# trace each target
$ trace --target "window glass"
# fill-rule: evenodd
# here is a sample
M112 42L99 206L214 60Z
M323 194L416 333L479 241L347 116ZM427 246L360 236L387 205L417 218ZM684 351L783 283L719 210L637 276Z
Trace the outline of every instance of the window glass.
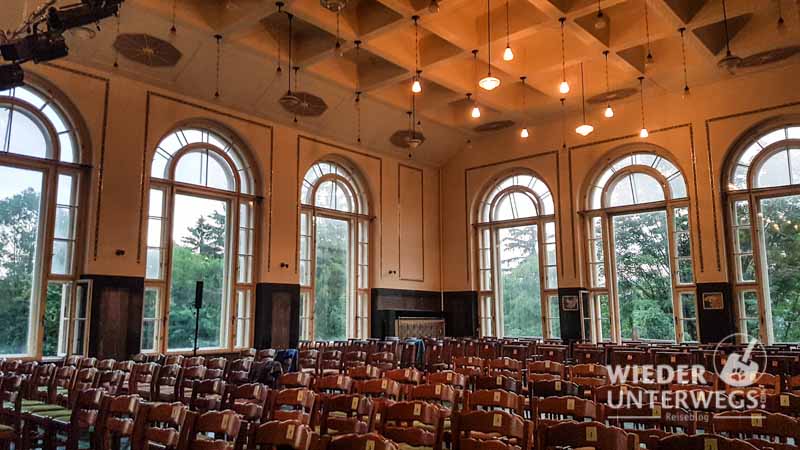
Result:
M526 225L509 228L502 228L498 230L498 255L500 282L500 294L502 298L504 327L503 334L508 337L543 336L542 311L539 258L538 229L537 225Z

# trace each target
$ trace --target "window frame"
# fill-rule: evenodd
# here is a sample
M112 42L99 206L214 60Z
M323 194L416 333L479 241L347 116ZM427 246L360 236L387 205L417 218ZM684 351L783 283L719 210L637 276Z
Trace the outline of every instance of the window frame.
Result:
M298 261L304 262L308 272L307 278L300 267L300 340L315 341L316 245L316 218L322 218L346 221L348 225L348 275L346 321L346 338L368 339L371 333L369 320L371 311L370 281L371 223L374 217L368 214L369 207L367 194L355 171L348 164L330 159L322 159L311 164L301 182L301 196L299 200ZM345 189L351 203L348 211L317 206L316 202L318 189L324 184L330 182ZM317 175L312 182L308 180L310 174ZM322 172L325 166L334 172Z
M186 131L199 131L204 141L186 143L172 153L167 159L164 178L150 176L147 190L149 194L144 209L148 214L143 225L145 229L145 249L150 250L148 233L150 220L156 219L161 221L160 237L159 278L151 278L145 273L145 290L152 289L157 291L156 314L153 318L143 316L141 329L144 334L146 320L154 323L154 349L140 349L143 354L178 354L193 351L192 348L169 348L169 321L171 305L172 265L174 242L172 238L175 198L179 195L209 199L226 203L225 263L224 267L219 346L198 348L198 354L215 354L235 351L251 347L254 340L255 288L259 262L257 257L260 239L259 222L260 198L255 194L256 188L249 173L245 175L241 172L252 170L252 165L247 163L249 155L236 138L210 126L189 124L174 128L159 141L156 152L165 141L180 133L185 136ZM233 182L232 190L222 189L175 180L177 166L183 156L204 151L209 153L208 157L227 162ZM239 261L241 255L240 242L242 208L246 204L251 225L244 228L252 232L252 249L251 262L248 268L243 268ZM162 191L162 209L159 216L150 216L150 203L154 191ZM240 291L249 293L249 307L244 316L239 316L238 295ZM247 326L243 330L247 335L245 339L240 339L238 324L243 321ZM240 281L241 270L249 271L249 279ZM212 139L227 145L224 149L212 143ZM156 153L150 161L152 170ZM233 152L238 161L227 153ZM245 169L238 168L243 164Z
M19 354L2 354L2 358L47 359L52 356L44 356L45 318L48 284L53 283L69 285L70 302L75 298L76 284L80 281L79 274L83 268L85 259L84 251L89 182L91 167L83 162L91 160L82 142L85 134L73 114L67 114L66 99L54 90L43 89L35 85L27 84L22 87L0 91L0 106L10 106L10 114L17 108L33 122L41 133L47 147L44 158L9 152L4 148L0 153L0 165L12 168L40 172L42 176L41 196L39 205L40 217L31 289L30 310L28 321L27 352ZM75 205L69 205L73 210L71 219L72 247L67 261L68 269L65 273L53 273L54 244L57 239L55 230L59 180L62 174L73 178L70 195ZM62 142L60 137L65 134L69 137L72 161L62 161ZM48 108L65 127L60 133L45 112ZM88 350L89 325L85 328L84 347L79 354L85 355ZM27 99L35 98L43 104L38 107L19 95L24 95ZM59 335L65 322L59 317ZM3 146L13 140L13 134ZM87 325L91 318L87 313ZM73 333L67 330L67 337ZM73 354L71 349L66 354ZM20 94L16 90L27 93Z
M505 172L493 178L482 192L473 223L474 236L477 244L475 250L477 263L475 267L479 304L479 318L481 337L504 337L504 324L501 285L495 281L500 279L499 248L499 232L503 229L536 225L539 265L540 289L540 301L542 336L529 336L544 339L559 339L553 336L553 321L558 319L551 317L550 302L551 297L558 297L558 266L559 262L557 241L558 237L557 216L555 200L548 184L537 174L531 170L520 168ZM497 219L497 207L500 201L515 193L522 193L533 201L535 215L526 217L507 219ZM512 182L502 189L498 188L517 176L531 177L533 182L526 186ZM555 245L555 261L549 261L547 257L547 245ZM553 212L546 215L545 198L549 198L553 205ZM551 241L546 240L548 225L552 225L554 239ZM555 267L556 278L551 285L548 268ZM532 187L541 184L547 189L541 194L537 193Z
M615 217L637 213L664 211L666 215L670 275L675 343L692 342L685 339L685 327L687 320L683 316L681 294L692 293L696 298L695 241L692 230L690 213L692 209L688 188L685 197L673 198L672 181L680 177L685 188L686 182L681 169L671 158L654 148L648 146L620 154L594 172L585 194L587 209L578 213L585 219L582 229L586 254L585 275L588 281L593 317L589 331L582 325L584 340L592 343L605 342L621 343L628 340L622 338L619 296L617 290L617 276L613 221ZM621 180L637 173L642 173L655 179L663 191L664 200L615 206L609 206L613 190ZM679 260L683 259L692 260L692 283L679 283ZM690 257L678 256L676 234L688 232ZM611 336L606 337L602 331L603 320L601 302L603 295L608 299ZM676 210L687 209L688 229L676 231ZM668 177L655 167L663 160L677 170ZM645 165L633 159L639 156L653 158L652 165ZM604 283L600 284L594 272L599 268L603 269ZM598 242L602 251L602 262L595 252ZM596 200L594 193L600 188L599 206L595 206ZM595 220L599 220L600 235L595 234ZM699 337L699 324L695 317L695 333ZM628 158L632 161L627 165L616 167ZM596 182L605 177L600 185Z
M725 209L724 219L727 244L731 250L729 254L729 275L733 289L736 324L739 339L749 335L747 322L758 321L758 339L767 345L776 344L772 316L772 307L767 274L764 224L762 218L762 200L800 195L800 183L792 184L791 161L788 157L789 183L784 185L761 187L757 186L757 178L765 162L780 152L792 149L800 149L800 137L790 137L790 128L796 133L800 128L800 119L796 117L786 119L769 120L745 133L732 148L726 163L723 194ZM758 317L747 316L744 295L749 292L755 293L758 307ZM740 263L740 257L749 255L752 257L754 280L745 280ZM739 230L749 229L750 241L750 252L739 252ZM739 224L736 206L741 201L747 206L748 224ZM746 167L745 186L741 187L734 182L738 166ZM776 140L766 145L760 144L763 139L780 131L784 131L784 138ZM741 163L746 156L756 145L760 147L750 159L749 165Z

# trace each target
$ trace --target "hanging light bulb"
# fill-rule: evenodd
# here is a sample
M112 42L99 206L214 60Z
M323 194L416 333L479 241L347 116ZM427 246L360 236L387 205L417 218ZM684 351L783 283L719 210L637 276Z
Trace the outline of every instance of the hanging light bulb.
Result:
M595 128L586 121L585 98L584 74L583 71L583 64L581 61L581 89L582 109L582 113L583 119L582 124L577 127L575 131L580 135L585 137L592 133Z
M500 80L492 75L491 56L491 15L490 0L487 0L487 33L488 37L487 41L488 51L488 73L486 77L482 78L479 82L479 86L484 90L491 91L500 86L501 82Z
M566 18L564 17L559 18L561 34L561 44L562 66L562 81L559 86L559 92L562 94L567 94L570 90L569 84L566 79L565 49L565 24Z
M594 29L600 30L605 29L608 25L608 20L604 14L601 8L601 2L602 1L598 0L597 4L597 8L598 8L594 24Z
M514 58L514 54L511 48L510 43L510 10L509 1L507 0L506 5L506 17L507 45L505 50L503 56L504 61L512 61Z
M606 95L607 99L610 99L610 87L608 71L608 57L610 51L606 50L603 52L605 61L605 71L606 91ZM614 118L614 111L610 104L610 100L607 101L607 106L604 111L604 118Z
M732 53L730 45L730 36L728 26L727 12L726 5L726 1L722 0L723 19L726 43L726 55L718 61L718 67L722 68L729 72L733 76L743 60L741 58Z
M640 85L640 93L641 113L642 127L639 133L640 138L645 138L649 137L649 132L645 125L645 121L644 98L644 90L643 86L644 76L638 77Z
M422 89L420 81L420 76L422 71L419 68L419 34L418 36L419 26L418 27L419 16L414 15L412 19L414 23L415 33L415 75L413 79L412 88L412 93L420 93Z
M527 127L523 127L520 133L520 137L524 139L527 139L529 136L529 132Z
M473 106L471 110L471 117L476 119L481 117L481 112L479 107L477 103L473 102L471 93L467 93L466 95L468 103L472 105Z

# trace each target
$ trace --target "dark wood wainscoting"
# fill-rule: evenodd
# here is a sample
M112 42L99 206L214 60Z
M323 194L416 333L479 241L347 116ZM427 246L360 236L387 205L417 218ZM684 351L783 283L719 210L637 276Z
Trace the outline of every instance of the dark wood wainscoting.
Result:
M126 359L131 355L139 353L140 347L144 288L144 278L106 275L82 275L82 279L92 280L91 317L89 343L89 355L100 359L111 358L121 360Z
M299 342L300 328L300 285L293 284L258 283L256 289L256 306L254 326L254 345L255 349L276 348L296 348Z

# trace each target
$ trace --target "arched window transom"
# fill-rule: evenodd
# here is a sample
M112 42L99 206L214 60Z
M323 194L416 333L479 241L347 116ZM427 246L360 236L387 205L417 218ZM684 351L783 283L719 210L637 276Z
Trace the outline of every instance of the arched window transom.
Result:
M658 155L650 153L635 153L621 158L610 165L597 176L591 188L589 198L589 209L600 209L606 207L626 206L661 201L682 199L687 197L686 184L682 173L672 162ZM621 177L620 173L628 174ZM669 189L664 189L665 184Z

